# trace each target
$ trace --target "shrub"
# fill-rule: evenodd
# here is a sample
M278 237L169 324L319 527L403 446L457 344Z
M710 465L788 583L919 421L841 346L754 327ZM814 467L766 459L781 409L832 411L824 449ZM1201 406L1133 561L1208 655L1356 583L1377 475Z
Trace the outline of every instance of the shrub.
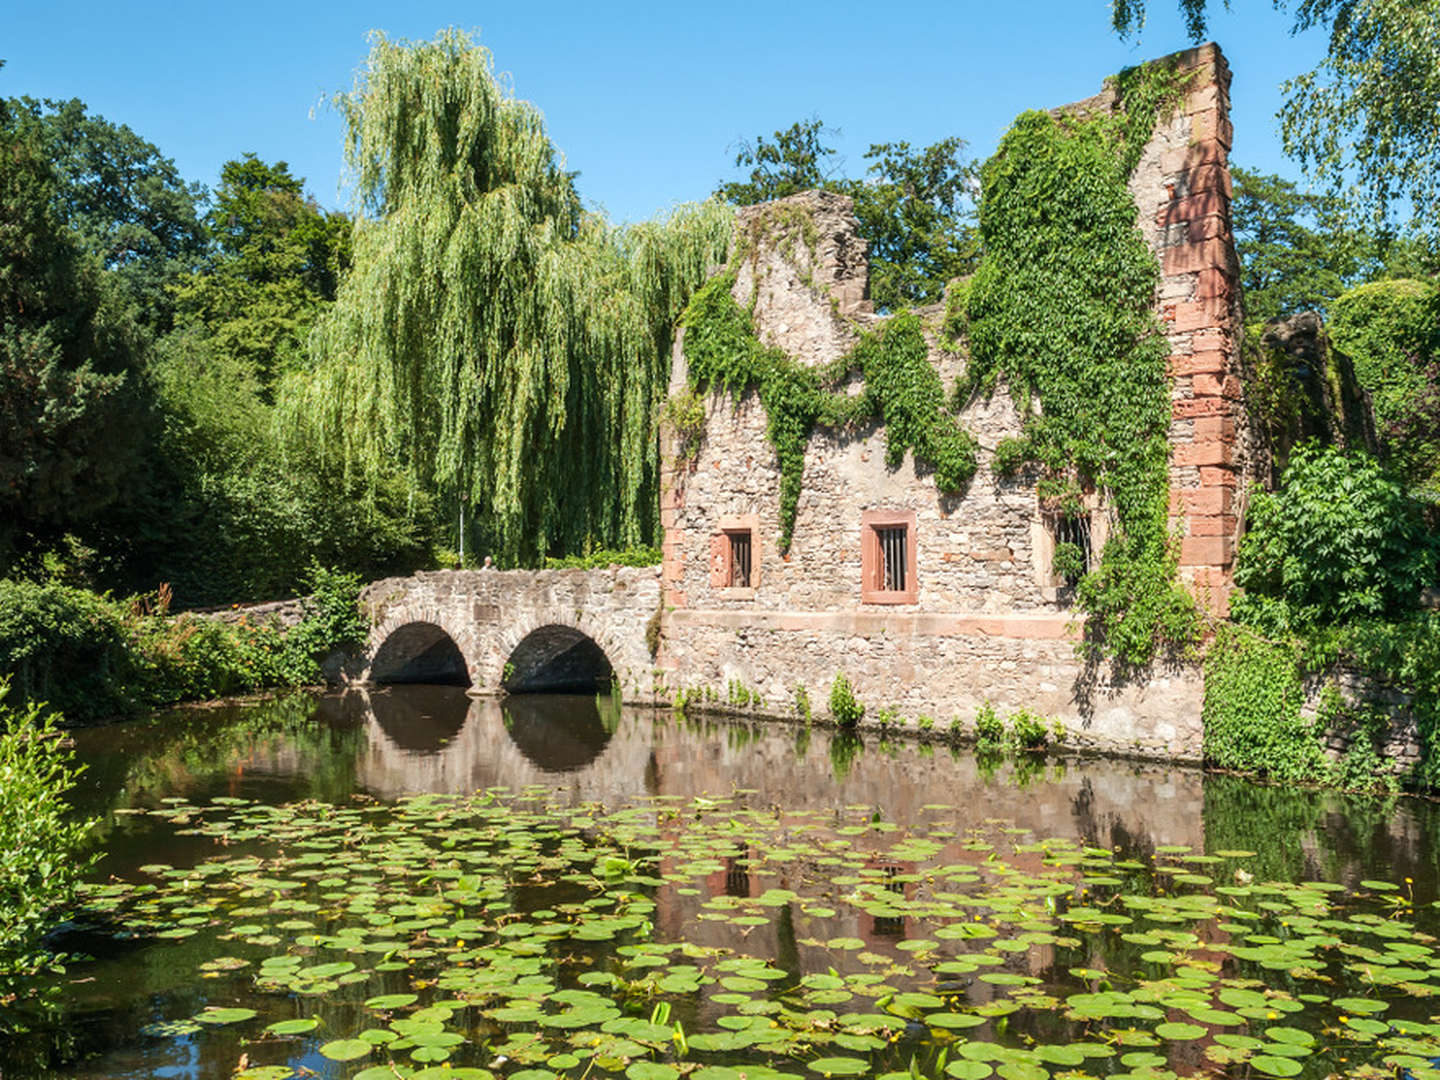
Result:
M49 701L60 711L80 716L120 711L125 699L125 686L134 680L135 672L125 609L105 596L66 585L0 580L0 677L9 677L18 701Z
M1206 654L1203 714L1204 754L1207 761L1215 766L1265 774L1282 780L1313 781L1325 778L1328 768L1317 723L1302 716L1301 709L1305 697L1299 651L1293 644L1269 642L1243 627L1224 625Z
M77 882L94 860L81 857L84 841L96 822L76 819L64 799L80 773L55 728L57 716L36 703L16 709L8 704L9 680L0 680L0 980L40 969L48 960L39 941L59 912L72 902Z
M1004 736L1004 726L1003 722L994 709L990 702L986 701L977 712L975 723L977 741L981 744L987 746L999 746Z
M1011 737L1015 746L1021 749L1038 749L1044 747L1048 739L1049 727L1045 718L1026 709L1021 709L1010 716Z
M797 684L794 688L794 713L808 724L812 718L812 710L807 688L802 684Z
M1438 551L1435 538L1426 530L1422 505L1371 456L1307 444L1294 450L1277 493L1257 493L1251 504L1237 562L1236 581L1246 592L1232 604L1233 618L1273 635L1320 625L1368 617L1390 617L1415 607L1420 590L1435 581Z
M864 717L865 707L856 700L852 686L845 673L837 673L831 688L829 699L829 710L836 723L843 727L853 727Z
M587 555L574 555L545 558L545 569L588 569L605 568L613 565L633 567L659 566L663 557L661 549L649 546L620 550L607 549L595 551Z
M122 601L69 586L0 580L0 678L11 678L17 702L49 701L74 722L127 713L146 707L223 696L267 687L313 685L321 680L320 661L332 647L362 642L369 630L358 608L360 577L312 566L303 617L291 630L247 621L228 622L191 615L170 618L148 597Z

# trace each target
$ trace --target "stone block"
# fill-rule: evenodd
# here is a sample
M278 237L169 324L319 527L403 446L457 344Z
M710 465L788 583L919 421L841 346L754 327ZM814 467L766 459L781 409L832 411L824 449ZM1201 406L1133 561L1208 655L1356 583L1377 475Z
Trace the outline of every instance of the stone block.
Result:
M1225 353L1217 351L1210 351L1186 355L1177 355L1170 358L1168 366L1169 373L1173 378L1201 374L1223 374L1229 369L1229 362Z
M1185 188L1187 195L1197 195L1207 193L1222 193L1227 200L1233 198L1233 185L1229 170L1222 163L1200 165L1193 168L1186 179Z
M1179 399L1172 404L1172 415L1177 419L1187 419L1205 416L1230 415L1234 407L1232 403L1225 399L1217 397Z
M1228 151L1233 145L1233 125L1219 110L1209 109L1191 114L1191 139L1194 144L1201 145L1208 143L1218 144Z
M1208 374L1198 374L1193 377L1192 388L1196 397L1221 397L1234 400L1240 399L1243 391L1240 379L1234 375L1219 376Z
M1233 415L1200 417L1194 420L1194 438L1196 442L1214 440L1233 443L1237 433L1237 426Z
M1187 519L1187 531L1190 536L1235 536L1238 528L1238 519L1232 515L1192 516Z
M1188 516L1226 515L1233 512L1237 503L1236 489L1232 487L1204 487L1171 493L1177 495L1180 508Z
M1200 474L1200 482L1202 487L1238 487L1238 477L1236 472L1233 468L1222 466L1201 466L1199 470Z
M1196 288L1196 300L1229 300L1236 292L1236 282L1224 264L1202 269L1197 275ZM1214 238L1204 243L1219 245L1222 252L1228 252L1229 246L1225 240Z
M1161 225L1169 225L1181 222L1197 222L1213 216L1228 217L1230 210L1230 198L1221 190L1209 190L1197 193L1193 192L1162 205L1157 213L1156 222Z
M1178 445L1173 448L1172 462L1178 466L1227 465L1234 463L1235 450L1233 442L1217 440L1198 441L1194 443Z
M1181 567L1188 566L1228 567L1233 560L1234 542L1230 537L1218 536L1186 536L1181 543L1180 563Z
M1216 299L1176 303L1171 318L1171 329L1178 333L1218 327L1226 324L1230 316L1228 304Z
M1228 247L1223 240L1216 238L1204 240L1191 240L1185 244L1169 248L1164 252L1163 271L1166 276L1189 273L1224 267L1228 256Z

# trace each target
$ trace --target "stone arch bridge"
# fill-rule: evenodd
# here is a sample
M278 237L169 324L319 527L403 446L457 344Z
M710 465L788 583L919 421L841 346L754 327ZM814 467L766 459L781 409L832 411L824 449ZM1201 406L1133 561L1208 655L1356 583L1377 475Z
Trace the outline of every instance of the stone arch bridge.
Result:
M593 691L618 684L625 701L654 701L652 642L656 636L660 601L659 567L612 567L588 570L438 571L376 581L362 592L362 605L370 613L371 631L363 652L346 665L346 681L364 683L445 683L469 686L474 692Z

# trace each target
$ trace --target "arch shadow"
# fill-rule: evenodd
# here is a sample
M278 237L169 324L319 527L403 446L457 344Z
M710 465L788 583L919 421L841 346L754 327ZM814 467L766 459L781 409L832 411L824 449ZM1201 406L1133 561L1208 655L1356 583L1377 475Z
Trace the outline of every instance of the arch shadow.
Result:
M603 649L584 632L562 624L548 624L531 631L512 650L501 680L502 689L513 694L542 693L591 694L609 690L615 672Z
M468 666L458 646L442 627L428 622L411 622L398 627L384 641L377 650L370 666L370 681L381 684L408 683L469 687L471 683Z

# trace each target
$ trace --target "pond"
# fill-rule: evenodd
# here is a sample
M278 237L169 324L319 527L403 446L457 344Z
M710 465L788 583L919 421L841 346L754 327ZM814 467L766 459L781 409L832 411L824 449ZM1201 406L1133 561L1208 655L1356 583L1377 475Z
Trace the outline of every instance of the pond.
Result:
M977 757L971 748L847 738L817 727L703 721L587 696L472 699L456 688L408 686L175 711L145 720L73 733L86 772L75 802L101 820L85 919L57 943L88 956L0 1015L0 1076L444 1078L699 1080L905 1075L981 1080L1169 1079L1177 1075L1434 1077L1439 1056L1436 805L1416 800L1359 798L1271 787L1186 769L1112 760Z

